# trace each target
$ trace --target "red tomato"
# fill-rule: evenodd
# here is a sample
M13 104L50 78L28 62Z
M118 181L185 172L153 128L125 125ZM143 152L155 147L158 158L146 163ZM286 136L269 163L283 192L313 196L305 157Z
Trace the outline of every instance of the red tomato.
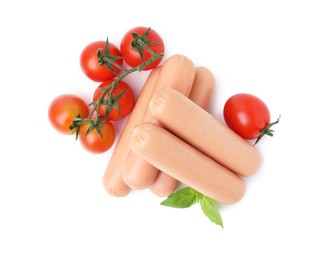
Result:
M92 153L97 154L105 152L113 145L115 138L115 131L113 126L111 122L107 121L107 122L100 125L99 128L101 132L102 136L100 135L96 129L93 129L86 134L87 131L90 125L91 124L87 123L83 124L80 128L79 137L79 139L82 145L88 152Z
M113 99L117 96L123 91L125 91L122 95L118 100L116 106L118 103L120 110L120 111L116 107L111 110L111 111L108 116L108 119L114 121L119 120L125 117L132 111L135 104L135 97L133 92L131 88L126 82L122 81L120 81L116 86L112 94ZM98 86L94 93L93 100L94 101L96 101L102 93L101 88L105 87L112 83L113 81L114 80L110 80L103 83ZM99 115L105 116L106 114L106 106L104 105L100 105ZM113 107L114 107L114 103L113 102ZM107 93L106 98L108 94L109 93Z
M135 67L139 65L143 62L138 50L135 46L135 40L133 36L135 33L138 39L140 39L145 42L150 49L155 53L164 53L164 43L162 39L158 33L150 28L148 35L147 33L149 28L145 27L135 27L127 32L122 39L120 47L121 52L124 59L127 64L132 67ZM144 70L149 70L156 67L161 61L162 59L161 57L154 62L144 68ZM146 49L143 49L143 56L145 62L152 56Z
M270 123L270 113L268 108L264 102L257 97L250 94L241 93L232 96L226 101L223 112L225 121L229 128L239 135L243 138L249 140L258 138L260 134Z
M89 116L89 109L86 103L82 99L77 96L69 94L65 94L55 98L51 103L48 110L48 117L50 122L55 129L60 132L64 134L74 134L75 130L70 131L69 127L72 123L73 119L80 115L80 117L85 118Z
M95 81L99 82L103 82L113 78L117 75L109 69L104 65L99 66L98 61L97 51L102 48L101 52L102 54L106 44L106 41L97 41L91 43L84 48L81 54L80 59L80 65L82 70L86 76ZM114 56L121 56L121 53L117 47L113 44L109 42L109 55ZM123 59L118 59L114 61L121 66L123 63ZM112 66L115 71L119 72L119 70L114 66Z

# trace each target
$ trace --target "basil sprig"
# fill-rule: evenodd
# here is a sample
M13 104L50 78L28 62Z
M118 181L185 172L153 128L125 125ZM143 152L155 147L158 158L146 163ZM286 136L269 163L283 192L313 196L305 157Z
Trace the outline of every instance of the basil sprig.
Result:
M178 190L174 193L169 196L163 201L160 204L165 206L177 208L188 208L195 204L195 203L199 203L204 214L214 223L222 227L223 229L223 222L216 202L212 199L195 190L190 187L186 187Z

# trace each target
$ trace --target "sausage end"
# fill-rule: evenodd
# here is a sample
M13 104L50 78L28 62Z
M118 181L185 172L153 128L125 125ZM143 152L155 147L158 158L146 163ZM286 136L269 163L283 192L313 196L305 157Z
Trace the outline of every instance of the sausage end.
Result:
M131 133L130 140L130 147L133 152L138 153L146 149L146 145L147 146L150 139L150 126L147 126L151 124L142 123L136 127L135 127Z
M165 88L156 92L150 101L149 106L149 108L153 116L157 116L159 114L163 114L165 110L168 106L169 102L169 96L168 94L170 89Z
M124 183L115 183L113 184L106 181L108 180L104 179L103 180L102 184L106 192L110 195L116 197L123 197L127 195L130 191L130 187L129 187Z

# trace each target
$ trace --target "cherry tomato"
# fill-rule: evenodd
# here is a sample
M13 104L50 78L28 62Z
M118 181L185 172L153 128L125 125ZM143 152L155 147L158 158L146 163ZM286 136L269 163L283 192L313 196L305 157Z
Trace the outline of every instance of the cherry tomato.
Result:
M115 131L113 126L111 122L109 120L105 123L100 124L99 128L102 135L103 136L100 135L96 129L92 129L86 134L87 131L90 126L89 122L84 124L80 127L79 138L79 139L82 145L88 152L92 153L97 154L105 152L113 145L115 138Z
M145 27L135 27L127 32L122 39L120 47L121 52L124 59L127 64L132 67L135 67L139 65L143 62L140 53L139 55L139 50L136 46L136 42L134 36L135 34L137 38L142 40L154 53L164 53L164 43L162 39L158 33L152 29ZM154 62L145 67L144 70L149 70L156 67L161 61L162 59L161 57ZM142 51L144 61L147 61L152 55L144 48Z
M229 128L239 135L243 138L249 140L259 138L260 134L270 123L270 113L268 108L262 100L255 96L250 94L243 93L239 93L230 97L226 102L224 108L223 112L225 121Z
M97 52L100 48L102 54L106 45L106 41L95 41L86 46L83 50L80 56L80 65L82 70L87 77L95 81L99 82L103 82L110 79L115 78L116 74L104 65L99 66ZM117 56L121 57L121 53L115 44L109 43L109 55L113 56ZM121 66L123 63L123 59L118 59L114 61ZM117 72L120 71L114 66L111 67Z
M49 107L48 112L48 117L51 124L55 129L61 133L66 134L74 134L75 130L70 131L69 127L72 123L72 120L79 115L84 118L89 117L89 109L86 103L82 99L77 96L70 94L65 94L57 97L52 101Z
M114 103L112 109L108 116L108 119L114 121L119 120L125 117L132 111L135 104L135 97L133 92L131 88L126 82L122 81L120 81L116 86L113 91L112 96L113 99L117 97L122 91L125 91L117 101L116 101L119 107L119 111L118 108L114 107ZM105 87L112 83L113 79L108 81L104 82L98 86L94 93L93 97L93 101L96 101L102 93L101 88ZM104 105L100 105L99 115L105 116L106 114L106 106ZM108 94L109 93L107 93L106 98Z

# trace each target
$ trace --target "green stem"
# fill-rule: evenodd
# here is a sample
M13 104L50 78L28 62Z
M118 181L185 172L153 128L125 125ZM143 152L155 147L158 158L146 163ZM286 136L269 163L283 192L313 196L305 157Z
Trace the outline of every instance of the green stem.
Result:
M267 135L272 137L273 135L274 130L273 130L270 128L276 124L278 124L281 116L280 114L276 121L269 123L259 134L259 135L254 144L254 146L260 141L263 136Z
M148 60L133 68L128 69L128 70L123 69L122 72L112 83L105 87L101 88L102 93L98 99L100 104L101 102L108 91L110 90L109 95L110 98L112 94L112 93L119 82L125 78L128 75L134 72L143 70L144 68L150 64L163 56L163 54L159 53L154 53Z
M107 98L108 99L112 99L112 94L114 90L118 83L131 73L143 70L148 65L162 57L164 55L161 53L153 53L151 50L151 56L148 60L133 68L127 69L123 68L113 61L109 61L112 65L117 67L122 73L119 75L117 77L113 82L106 86L102 88L101 89L101 94L97 100L97 101L93 103L93 107L88 117L89 118L78 118L74 119L72 126L73 127L76 125L80 126L85 123L91 123L92 126L96 127L100 122L100 117L99 113L96 113L96 117L93 119L91 119L95 111L99 111L100 106L102 103L107 93L108 93ZM107 119L108 118L105 118L105 123ZM147 45L143 43L145 47Z
M108 57L104 57L102 58L104 62L110 64L115 67L119 69L120 71L124 72L125 70L125 68L124 68L114 61L108 58ZM112 72L117 75L118 73L115 71Z
M145 44L143 40L139 39L137 40L137 44L141 45L141 46L147 50L151 55L152 55L156 54L146 45L148 44Z

